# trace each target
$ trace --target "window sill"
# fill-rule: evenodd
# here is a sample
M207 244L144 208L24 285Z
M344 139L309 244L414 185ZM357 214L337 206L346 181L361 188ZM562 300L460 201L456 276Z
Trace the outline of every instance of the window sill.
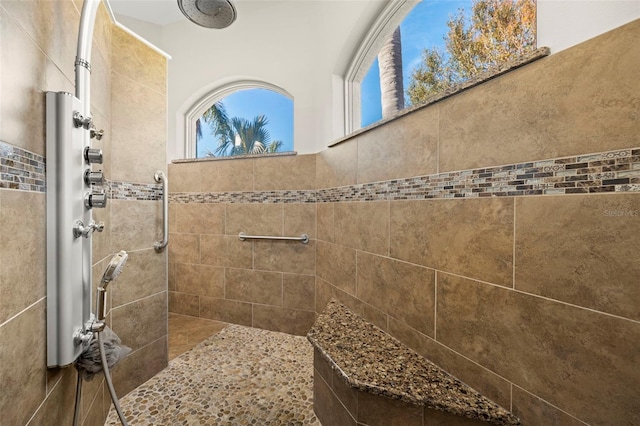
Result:
M413 112L436 103L509 72L513 71L523 66L549 55L551 50L547 47L540 47L529 54L479 74L475 77L453 87L452 88L437 95L432 96L423 103L406 108L390 116L363 128L357 130L329 144L329 148L333 147L364 133L379 127Z
M293 156L297 155L297 151L288 151L286 152L273 153L263 154L256 154L240 155L224 157L208 157L200 158L180 159L172 160L172 164L185 163L201 162L218 161L235 160L257 158L268 158L289 156Z

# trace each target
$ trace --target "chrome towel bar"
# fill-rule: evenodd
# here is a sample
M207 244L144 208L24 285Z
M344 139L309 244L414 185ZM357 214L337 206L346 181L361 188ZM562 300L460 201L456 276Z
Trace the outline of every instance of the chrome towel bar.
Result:
M168 244L169 233L169 229L168 223L169 219L168 204L168 179L163 171L158 170L154 175L155 182L162 183L163 219L163 239L155 243L154 246L156 252L162 252Z
M280 240L299 241L306 245L309 241L309 237L308 234L303 234L299 237L272 236L263 236L247 235L242 231L238 236L241 241L252 239L271 240Z

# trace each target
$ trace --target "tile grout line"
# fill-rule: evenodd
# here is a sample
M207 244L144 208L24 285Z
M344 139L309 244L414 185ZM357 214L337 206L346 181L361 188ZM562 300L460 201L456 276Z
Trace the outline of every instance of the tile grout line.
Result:
M550 402L542 398L537 395L530 392L514 383L511 383L512 393L514 387L517 388L550 406L584 425L589 426L589 424L580 419L573 415L562 409Z
M509 395L510 403L509 411L513 413L513 383L511 382L509 382L509 389L510 397Z
M485 284L503 290L516 292L516 293L541 299L560 304L565 305L603 315L638 324L640 324L640 320L636 320L618 315L609 313L604 311L601 311L591 308L570 303L562 300L554 299L534 293L531 293L505 286L468 277L463 275L445 271L439 271L446 274L461 278L478 283Z
M355 288L353 297L357 298L358 290L358 262L359 254L360 250L355 249L355 275L354 280L355 278L355 284L354 288Z
M437 307L438 299L437 295L438 291L438 278L439 278L437 269L434 272L434 340L438 341L437 340Z
M388 209L387 207L388 212L387 231L387 256L391 257L391 201L389 200L387 201L388 205Z
M19 312L12 316L6 319L4 322L0 323L0 328L1 328L6 325L13 320L17 318L38 304L43 301L46 301L46 296L44 296L23 309Z
M113 306L113 303L111 299L110 303L111 307L110 306L109 313L111 313L116 310L119 310L125 307L144 300L150 299L157 296L163 294L161 293L165 293L165 290L161 290L161 291L142 297L123 304L119 305L116 307ZM113 293L114 292L110 291L108 293L111 298Z
M515 284L516 276L516 227L517 215L516 210L518 202L514 196L513 203L513 242L512 261L513 265L512 266L512 288L514 289L516 288Z
M437 115L437 120L438 124L436 128L437 133L436 138L437 138L436 147L436 174L440 174L441 167L440 162L441 158L440 127L440 122L441 104L438 104L437 109L436 107Z

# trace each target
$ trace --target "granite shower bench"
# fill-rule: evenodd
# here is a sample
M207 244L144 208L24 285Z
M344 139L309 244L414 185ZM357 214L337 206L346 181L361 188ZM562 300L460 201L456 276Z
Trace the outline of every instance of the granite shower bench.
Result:
M321 423L326 426L369 425L400 425L404 426L443 425L520 425L519 419L401 343L374 325L366 321L335 300L331 300L307 335L314 348L314 410Z

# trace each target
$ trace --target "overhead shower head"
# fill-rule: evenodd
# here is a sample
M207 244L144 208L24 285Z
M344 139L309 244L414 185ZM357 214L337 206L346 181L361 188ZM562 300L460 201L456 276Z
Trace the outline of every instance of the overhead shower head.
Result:
M106 284L117 278L122 271L128 257L128 253L123 250L113 256L102 277L101 282L106 289Z
M222 29L228 26L234 22L237 16L235 8L229 0L178 0L178 5L183 14L191 21L201 26L208 28Z

